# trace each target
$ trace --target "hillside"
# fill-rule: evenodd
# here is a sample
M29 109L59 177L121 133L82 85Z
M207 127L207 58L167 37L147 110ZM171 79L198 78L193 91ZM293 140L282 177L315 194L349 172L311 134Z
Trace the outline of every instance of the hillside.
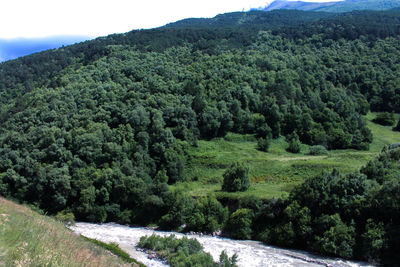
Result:
M338 3L334 2L324 2L320 3L316 2L291 1L283 0L276 0L271 3L262 10L266 10L264 11L281 10L283 9L292 10L315 11L321 8L322 8L330 6L334 6Z
M282 9L288 9L308 11L329 12L339 13L348 12L356 10L386 10L400 7L400 1L396 0L346 0L342 1L322 2L321 3L315 2L292 1L280 0L276 0L269 5L263 10L268 11Z
M281 197L286 198L294 187L304 180L317 176L324 171L331 171L335 169L343 173L350 173L358 170L368 161L378 156L384 146L396 143L400 140L400 132L393 132L391 126L383 126L376 124L371 121L377 115L371 113L366 116L368 127L372 132L374 139L368 151L346 150L334 150L322 155L309 155L310 146L302 145L299 155L284 151L288 144L282 137L271 142L268 153L257 150L257 143L254 137L229 133L225 138L218 138L208 141L200 141L198 147L189 150L190 159L184 170L185 181L176 184L176 188L181 188L196 197L205 196L215 194L218 199L243 199L253 196L264 199L268 199ZM250 167L250 176L253 183L249 190L242 192L221 192L222 175L230 165L237 161L246 162Z
M380 128L371 123L371 112L400 113L400 46L399 31L400 11L357 11L343 14L317 13L290 10L270 12L230 13L208 20L191 19L159 28L108 36L51 51L47 51L0 64L0 195L32 204L49 213L72 212L78 220L96 222L114 221L126 224L157 225L165 229L212 232L222 229L234 238L250 238L287 247L308 248L323 254L353 258L380 260L394 252L386 244L376 247L362 234L374 230L384 242L394 242L390 234L397 225L385 217L377 217L370 212L375 196L381 189L396 190L396 164L386 166L387 155L371 168L371 175L354 173L399 136L390 127ZM334 190L347 186L352 189L336 197L326 196L325 206L318 205L309 199L300 199L299 188L304 185L319 193L328 185ZM223 180L241 172L244 186L234 192L222 191ZM348 242L341 247L330 228L341 233ZM356 210L372 222L368 225L349 210ZM391 174L383 179L372 172L384 173L386 167ZM308 155L310 149L319 154L315 158ZM396 207L397 199L387 205ZM344 184L349 176L352 184ZM318 183L319 178L327 183Z
M70 231L62 224L53 219L39 214L24 206L16 204L3 198L0 198L0 266L91 266L95 267L108 266L139 266L135 264L128 264L123 261L109 252L93 244L74 234Z

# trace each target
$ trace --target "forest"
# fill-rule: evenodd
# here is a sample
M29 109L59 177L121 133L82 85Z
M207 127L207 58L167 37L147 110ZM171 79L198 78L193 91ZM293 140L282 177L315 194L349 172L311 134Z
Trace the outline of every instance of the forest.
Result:
M268 143L283 136L290 144L288 151L297 153L299 144L314 146L315 153L339 149L368 150L374 137L367 125L364 115L371 111L392 114L400 112L400 10L384 11L362 11L340 14L287 11L236 13L220 15L211 20L187 20L156 29L129 32L35 54L0 64L0 195L28 203L50 214L72 212L78 220L97 222L109 221L139 225L157 224L160 228L211 233L220 229L233 238L255 239L285 247L306 248L322 254L382 262L392 264L400 261L395 249L399 247L399 200L400 180L399 149L383 150L380 156L366 164L358 173L342 174L337 171L324 173L305 181L293 190L288 198L266 200L254 198L241 202L234 210L212 196L193 198L181 190L172 190L171 186L184 180L185 165L190 158L189 152L201 140L211 140L232 133L254 136L261 151L268 153ZM235 164L224 174L225 190L247 190L249 181L246 164ZM392 116L393 130L399 130L400 124Z

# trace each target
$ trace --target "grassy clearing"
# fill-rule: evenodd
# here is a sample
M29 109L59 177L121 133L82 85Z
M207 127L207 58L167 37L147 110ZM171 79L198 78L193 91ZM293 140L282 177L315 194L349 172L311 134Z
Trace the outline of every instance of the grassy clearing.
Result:
M190 149L190 159L185 169L185 177L188 182L180 183L173 187L182 189L194 196L204 196L213 194L219 197L227 197L238 198L250 196L254 196L266 199L274 197L285 197L295 185L300 183L305 179L319 174L324 171L330 171L335 168L343 172L351 172L357 170L380 152L385 145L400 142L400 132L393 132L391 127L378 125L371 121L377 114L370 113L366 117L369 126L375 138L368 151L346 150L329 151L328 155L318 156L308 156L308 145L301 145L301 154L293 154L285 151L287 144L284 138L273 140L267 153L256 150L256 142L252 136L247 135L229 134L224 138L219 138L208 141L199 141L199 147ZM253 183L249 191L238 193L231 193L221 192L222 176L227 167L235 161L246 162L250 167L250 175Z
M69 266L73 267L78 266L102 266L106 267L117 266L139 266L136 264L129 264L105 250L96 245L89 242L71 232L62 224L53 219L39 214L26 207L14 203L3 198L0 198L0 266L61 266L65 267Z

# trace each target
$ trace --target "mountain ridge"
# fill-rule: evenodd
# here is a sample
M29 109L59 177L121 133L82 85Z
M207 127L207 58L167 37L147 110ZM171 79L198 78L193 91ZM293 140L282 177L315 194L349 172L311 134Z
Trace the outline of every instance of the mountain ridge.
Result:
M266 11L270 11L280 9L293 9L306 11L310 11L331 12L338 13L349 12L355 10L386 10L400 7L400 1L396 0L350 0L326 2L312 2L296 1L280 0L276 0L262 10Z

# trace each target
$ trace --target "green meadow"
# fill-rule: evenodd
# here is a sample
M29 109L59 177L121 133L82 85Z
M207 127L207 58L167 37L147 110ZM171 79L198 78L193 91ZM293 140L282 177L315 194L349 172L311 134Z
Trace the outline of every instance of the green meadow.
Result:
M371 122L376 114L370 112L366 117L369 129L373 132L374 139L368 151L348 150L332 150L326 155L312 156L308 154L309 146L302 144L300 154L294 154L286 152L287 143L283 137L272 141L268 152L261 152L256 149L257 143L253 136L229 133L225 138L216 138L209 141L200 140L196 148L192 147L189 153L189 158L184 171L186 182L177 183L171 188L184 190L193 196L199 196L214 195L218 197L237 198L252 196L265 199L276 197L287 197L292 188L307 178L316 176L325 171L330 171L335 168L344 173L356 171L370 160L379 154L383 147L400 141L400 132L393 132L391 126L382 126ZM229 193L221 191L222 175L228 166L236 161L245 162L250 166L252 185L246 192Z

